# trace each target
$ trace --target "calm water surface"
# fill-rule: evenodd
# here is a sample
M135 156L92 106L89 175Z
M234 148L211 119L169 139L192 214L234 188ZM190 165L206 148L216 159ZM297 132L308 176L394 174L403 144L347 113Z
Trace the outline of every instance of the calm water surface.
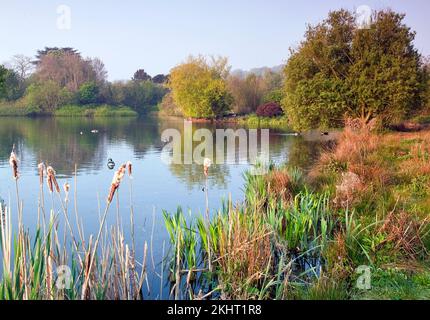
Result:
M0 118L0 197L11 204L12 211L16 205L15 184L11 177L11 170L8 162L12 145L15 144L20 163L20 177L19 181L20 195L23 205L23 221L30 230L34 229L37 219L39 184L37 169L37 164L42 161L53 166L56 171L60 186L69 181L71 186L69 212L74 212L74 194L76 186L79 215L82 219L86 236L97 233L99 222L99 204L103 212L107 195L114 172L107 167L107 159L112 158L117 166L129 160L133 162L133 202L135 217L137 257L142 258L144 241L150 242L153 228L153 255L157 269L162 258L162 246L165 241L167 254L169 240L163 224L162 209L172 212L179 206L190 212L190 216L205 212L205 196L202 189L206 183L201 164L179 165L167 164L161 160L161 152L164 146L161 137L163 130L173 127L183 133L184 123L179 119L139 118L135 119L31 118ZM306 167L318 153L321 138L318 133L298 137L270 130L270 159L276 163L288 162L292 165ZM208 180L209 192L209 205L213 213L221 205L221 201L231 196L234 203L243 199L243 173L250 167L248 163L215 165L210 168ZM129 185L126 178L120 189L120 216L125 233L129 238L130 216ZM149 284L152 289L150 293L145 293L151 298L159 297L159 278L149 275ZM211 124L193 124L193 129L206 128L214 132L216 128L227 127ZM116 221L115 208L111 208L107 223L111 225ZM163 292L163 298L168 298L168 283ZM74 182L75 163L77 167L77 187ZM51 200L46 196L47 207ZM99 133L90 133L95 128ZM151 274L152 266L150 262L149 273Z

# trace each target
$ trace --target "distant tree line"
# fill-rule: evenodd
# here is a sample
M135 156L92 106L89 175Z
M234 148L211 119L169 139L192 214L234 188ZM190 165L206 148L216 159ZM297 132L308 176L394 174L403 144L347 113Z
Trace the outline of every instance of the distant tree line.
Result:
M0 66L0 99L9 103L13 103L18 107L26 107L34 113L51 113L65 105L79 105L106 104L114 106L127 106L140 113L145 113L160 102L168 90L165 85L168 76L158 75L153 78L146 74L143 69L137 71L131 80L125 81L112 82L107 81L107 72L103 62L97 58L83 58L76 49L68 48L47 47L38 51L34 60L21 55L14 56L8 67Z

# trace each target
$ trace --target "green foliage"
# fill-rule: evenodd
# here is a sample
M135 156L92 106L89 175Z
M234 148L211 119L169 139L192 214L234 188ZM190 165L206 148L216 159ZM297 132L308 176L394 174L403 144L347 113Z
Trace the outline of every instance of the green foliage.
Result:
M91 81L92 82L86 82L80 86L78 93L80 103L85 104L91 104L96 102L98 97L98 91L99 91L98 87L95 82Z
M304 252L315 249L319 247L323 248L332 234L335 226L336 222L329 206L330 198L328 193L319 195L305 191L295 196L294 200L290 207L274 206L268 209L267 220L281 240L290 251L297 252Z
M279 104L281 104L282 101L284 97L283 89L279 88L268 92L268 93L265 94L262 100L263 103L275 102Z
M51 112L55 111L58 107L66 104L71 102L72 98L72 93L65 88L61 88L56 82L52 81L48 81L44 82L39 82L31 84L27 89L25 99L27 106L37 108L44 112Z
M181 108L183 114L188 117L199 118L212 118L223 115L229 109L232 99L227 87L225 78L228 73L227 60L222 58L215 60L210 64L202 57L195 58L191 56L186 62L176 67L171 70L169 85L172 90L172 93L175 104Z
M40 113L40 109L37 107L27 106L24 101L25 100L21 99L17 101L10 101L0 102L0 116L31 116Z
M128 106L140 114L147 113L151 107L155 106L160 103L167 90L164 86L148 81L130 81L126 82L117 82L110 84L103 92L105 103L112 105L123 105Z
M372 288L367 291L353 291L353 299L378 300L426 300L430 299L430 275L429 271L416 273L417 272L407 272L393 268L387 269L373 268L371 274L372 275L371 282Z
M21 98L24 93L25 89L25 84L23 80L19 76L16 72L10 69L4 69L3 80L3 85L0 84L3 88L0 88L0 98L9 101L13 101ZM2 77L0 74L0 78Z
M403 22L404 16L390 11L375 12L369 28L361 29L356 25L353 13L343 10L330 13L328 18L321 23L307 30L306 39L292 55L284 71L286 78L284 92L285 96L282 102L293 126L297 129L337 126L345 115L367 119L379 117L387 124L400 120L423 105L427 83L420 55L413 46L414 34Z

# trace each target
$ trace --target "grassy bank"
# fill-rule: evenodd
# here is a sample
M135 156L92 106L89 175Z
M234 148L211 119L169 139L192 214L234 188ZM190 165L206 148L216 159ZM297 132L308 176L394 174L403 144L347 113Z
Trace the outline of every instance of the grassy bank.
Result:
M36 108L26 106L21 102L12 103L0 102L0 116L34 116L43 115L63 117L133 117L138 116L138 113L128 107L124 106L96 105L72 105L64 106L51 113L43 112Z
M54 112L54 116L61 117L133 117L138 116L137 112L128 107L122 106L97 105L91 106L84 106L71 105L62 107Z
M0 101L0 115L1 117L10 116L32 116L38 114L40 111L37 109L30 107L27 106L21 102L12 102L14 103L8 102Z
M257 129L259 128L264 129L272 129L285 131L289 132L292 131L289 126L288 122L288 118L284 116L278 117L259 117L253 113L249 115L233 117L229 116L216 118L217 119L189 119L192 121L198 123L213 123L211 122L222 124L224 123L229 124L237 124L241 126L246 128ZM159 117L172 117L183 118L183 116L177 115L167 115L162 112L158 112Z
M288 122L288 118L284 116L280 117L274 117L270 118L266 117L259 117L253 114L243 117L239 117L237 121L240 125L253 128L276 129L286 131L291 131Z

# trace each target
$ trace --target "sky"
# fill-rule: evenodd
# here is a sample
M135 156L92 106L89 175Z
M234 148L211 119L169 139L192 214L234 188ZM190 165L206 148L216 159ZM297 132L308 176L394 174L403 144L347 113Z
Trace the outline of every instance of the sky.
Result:
M342 8L356 10L364 5L374 10L388 7L406 14L405 23L417 32L415 44L419 51L426 56L430 55L430 37L429 24L430 0L294 0L135 0L106 0L102 1L64 0L59 1L49 0L38 1L12 0L0 0L0 63L8 62L15 53L34 57L37 50L46 46L73 47L77 49L86 57L98 57L104 61L111 80L129 79L137 69L143 68L152 76L161 73L168 73L170 69L187 58L190 54L217 55L227 56L233 69L248 70L255 67L274 66L285 63L289 55L289 48L297 46L303 37L307 24L315 24L324 19L329 11Z

